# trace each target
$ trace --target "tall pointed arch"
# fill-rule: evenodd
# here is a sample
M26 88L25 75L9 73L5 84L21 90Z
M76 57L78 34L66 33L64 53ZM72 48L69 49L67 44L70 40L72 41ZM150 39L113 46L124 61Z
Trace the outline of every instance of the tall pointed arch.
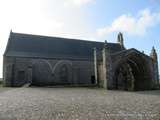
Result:
M114 71L114 86L116 89L131 90L144 90L151 89L152 85L152 79L151 70L148 63L147 59L144 58L147 56L145 56L141 53L138 51L134 49L132 49L123 54L122 57L123 59L118 60L118 61L115 66Z

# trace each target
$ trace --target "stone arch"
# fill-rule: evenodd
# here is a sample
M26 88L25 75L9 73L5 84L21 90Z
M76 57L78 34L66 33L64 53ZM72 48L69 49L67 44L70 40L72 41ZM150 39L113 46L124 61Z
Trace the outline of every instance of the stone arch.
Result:
M146 59L147 59L146 56L142 56L144 55L135 51L132 51L123 55L122 59L119 60L116 64L114 70L114 86L116 89L120 89L122 87L122 89L127 90L142 90L151 89L151 71ZM122 78L119 77L122 76ZM121 84L121 87L120 86Z
M55 79L55 83L58 84L64 84L62 85L67 84L73 84L72 77L72 62L67 60L62 60L57 62L52 70L52 74L54 75Z
M52 67L50 63L46 60L37 60L32 62L33 70L33 76L32 85L36 85L40 86L51 85L53 84Z

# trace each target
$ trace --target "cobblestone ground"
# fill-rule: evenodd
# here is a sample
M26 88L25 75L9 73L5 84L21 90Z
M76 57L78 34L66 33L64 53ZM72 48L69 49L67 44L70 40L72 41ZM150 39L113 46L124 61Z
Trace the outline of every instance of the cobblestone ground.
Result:
M12 89L0 88L0 120L111 120L152 120L160 120L160 91L155 91L135 92L113 91L107 91L103 89L91 88L16 88Z

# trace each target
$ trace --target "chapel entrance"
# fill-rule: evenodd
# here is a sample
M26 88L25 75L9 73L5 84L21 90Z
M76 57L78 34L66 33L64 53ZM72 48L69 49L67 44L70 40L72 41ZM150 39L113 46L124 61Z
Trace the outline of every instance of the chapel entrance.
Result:
M151 74L150 69L147 62L143 57L142 55L134 52L133 52L129 54L123 60L119 61L119 62L115 70L114 75L114 85L115 89L124 90L132 91L135 90L144 90L151 89Z

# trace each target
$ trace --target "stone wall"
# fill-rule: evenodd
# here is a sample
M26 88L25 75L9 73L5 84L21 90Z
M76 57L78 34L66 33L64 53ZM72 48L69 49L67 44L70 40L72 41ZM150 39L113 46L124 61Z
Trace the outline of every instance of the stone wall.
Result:
M103 89L104 83L104 77L103 64L102 62L99 62L98 67L98 79L99 87L102 87Z
M31 58L27 58L9 57L5 57L4 60L4 77L5 85L8 86L21 86L25 84L26 83L30 82L34 85L56 85L73 84L77 85L84 84L89 84L93 83L94 75L94 64L92 61L86 60L81 60L57 59L47 59Z
M136 49L132 49L123 51L116 54L110 54L108 50L106 49L107 47L106 45L106 48L102 50L102 60L97 60L98 76L99 86L108 89L120 89L133 91L134 90L148 90L155 89L155 84L157 84L157 80L158 70L156 66L157 65L154 65L152 58L146 55L141 52L137 51Z
M153 88L154 88L154 76L152 60L150 57L145 55L146 54L142 54L139 52L137 52L133 50L129 53L121 54L118 56L112 56L113 67L113 71L117 72L116 71L119 66L125 65L124 64L126 63L132 66L131 63L135 65L136 67L137 65L137 69L136 70L133 66L131 69L131 71L134 73L135 81L131 83L133 83L135 87L134 86L134 90L149 90ZM112 73L114 74L114 80L117 75L116 74L116 73Z

